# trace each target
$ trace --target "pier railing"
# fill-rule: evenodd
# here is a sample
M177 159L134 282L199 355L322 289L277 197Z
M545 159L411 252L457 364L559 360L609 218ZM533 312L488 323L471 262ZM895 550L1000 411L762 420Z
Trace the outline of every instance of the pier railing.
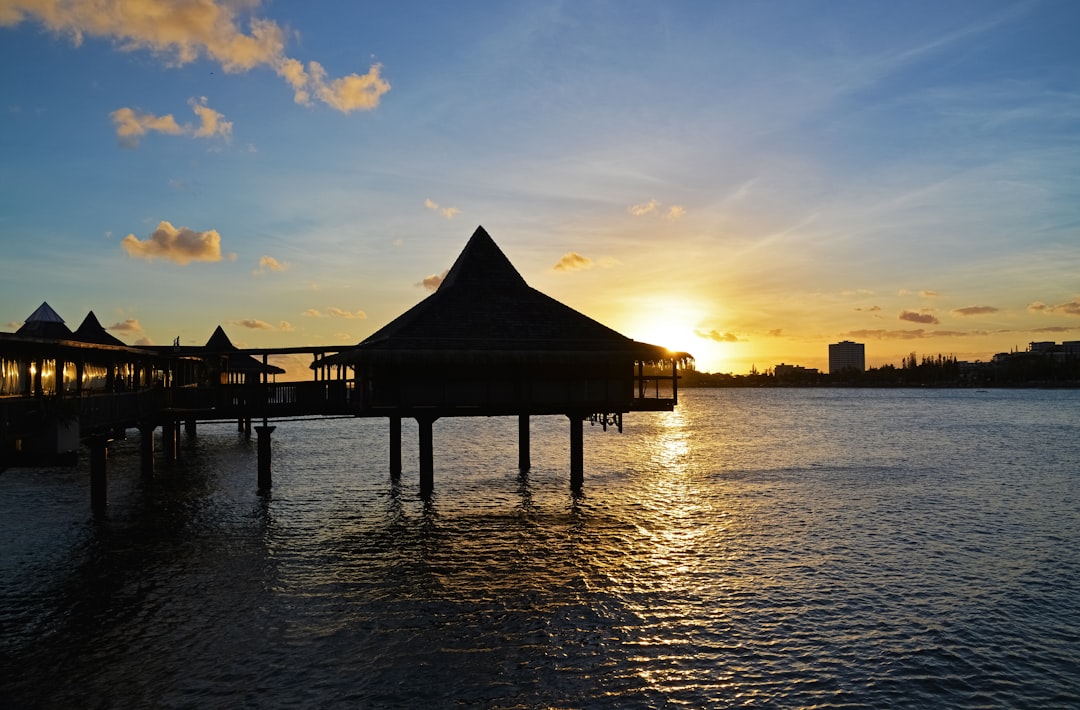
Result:
M173 414L181 417L187 414L199 418L238 418L346 414L351 412L353 407L351 382L343 380L325 380L300 382L223 385L214 387L180 388L170 391L167 408Z

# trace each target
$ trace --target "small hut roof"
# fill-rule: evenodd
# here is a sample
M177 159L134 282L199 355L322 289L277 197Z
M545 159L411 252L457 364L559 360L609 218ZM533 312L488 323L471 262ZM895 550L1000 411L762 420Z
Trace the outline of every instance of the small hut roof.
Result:
M107 332L106 330L100 323L93 311L91 310L74 333L74 339L88 343L104 345L111 345L124 346L125 344L121 341Z
M620 352L645 360L660 360L670 357L665 348L635 341L569 307L529 286L484 229L478 227L436 291L431 295L360 343L356 349L327 359L322 362L348 362L380 355L397 358L425 353L427 357L438 357L438 353L500 353L516 359L523 355Z
M25 321L23 325L17 330L15 334L34 337L52 339L70 339L73 335L71 331L65 324L63 319L51 308L47 302L43 302Z
M270 374L284 374L286 370L275 365L264 364L253 356L240 352L227 336L222 327L218 325L202 350L223 355L228 359L229 369L235 372L266 372Z

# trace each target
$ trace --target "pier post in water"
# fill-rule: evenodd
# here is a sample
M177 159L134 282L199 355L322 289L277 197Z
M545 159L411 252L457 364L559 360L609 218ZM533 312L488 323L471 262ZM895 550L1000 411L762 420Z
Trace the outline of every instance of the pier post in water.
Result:
M530 422L528 414L520 414L519 419L519 472L526 473L531 469L530 444Z
M401 445L401 417L397 415L389 417L389 461L390 475L391 479L395 481L399 480L402 470Z
M572 490L577 491L581 489L583 485L584 467L583 462L584 456L583 431L584 417L579 414L567 414L570 421L570 482Z
M426 497L432 493L434 487L433 442L432 425L436 417L417 417L419 433L419 459L420 489L421 495Z
M277 427L265 425L253 427L257 433L258 481L258 488L261 490L268 490L272 487L271 464L271 434Z
M179 425L177 419L167 418L162 422L162 434L163 454L165 459L171 462L177 460L178 436Z
M142 475L148 477L154 475L154 424L149 422L143 422L138 425L140 437L140 457L141 471Z
M197 434L197 420L194 418L188 418L185 422L185 431L188 438L195 438Z
M107 506L107 465L109 436L91 436L87 442L90 450L90 483L91 505L94 512L103 512Z

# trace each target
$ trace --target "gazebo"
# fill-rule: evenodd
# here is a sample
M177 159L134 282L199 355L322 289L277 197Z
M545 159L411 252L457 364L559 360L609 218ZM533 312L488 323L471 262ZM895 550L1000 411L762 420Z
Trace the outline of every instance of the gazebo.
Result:
M483 228L479 226L434 293L348 351L315 362L312 366L347 365L352 369L354 400L361 416L387 416L391 423L391 474L400 473L400 418L415 418L419 426L421 491L433 490L432 423L443 416L519 416L519 468L529 469L529 415L565 414L570 420L571 485L579 489L583 479L583 422L589 418L621 427L623 414L632 411L670 411L677 402L677 365L691 356L633 340L530 287ZM648 379L670 382L662 396L646 397L644 367L670 367L670 375L651 375Z

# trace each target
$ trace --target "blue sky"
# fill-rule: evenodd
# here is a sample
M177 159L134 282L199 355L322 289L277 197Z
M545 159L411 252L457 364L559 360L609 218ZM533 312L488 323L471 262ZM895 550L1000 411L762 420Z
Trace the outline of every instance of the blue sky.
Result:
M1080 4L1071 2L525 2L409 3L102 0L96 3L0 0L0 245L0 330L13 330L44 300L76 327L89 309L125 343L203 343L220 323L236 343L253 347L356 343L424 297L479 224L485 227L531 285L634 338L692 352L702 370L740 372L785 362L825 368L829 341L865 341L870 364L897 363L910 351L982 360L1036 340L1080 340L1080 42Z

